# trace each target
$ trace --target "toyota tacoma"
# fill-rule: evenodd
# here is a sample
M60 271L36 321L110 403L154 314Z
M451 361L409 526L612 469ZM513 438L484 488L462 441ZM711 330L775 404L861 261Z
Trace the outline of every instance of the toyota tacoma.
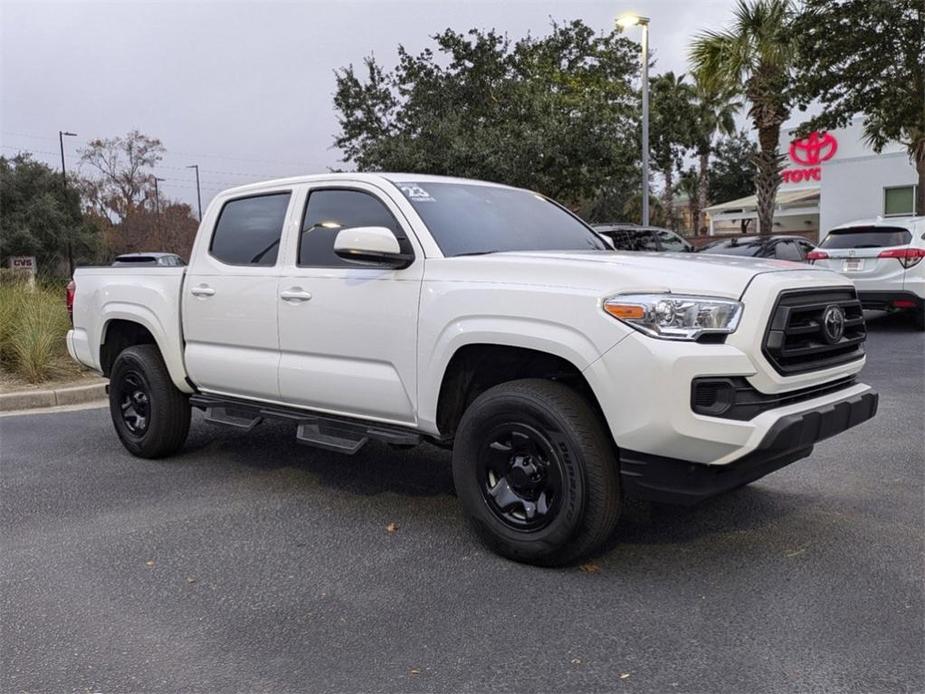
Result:
M832 271L781 261L711 255L613 252L591 228L562 206L535 192L477 181L420 175L343 173L278 180L226 190L211 202L200 226L188 266L79 268L69 294L74 322L66 340L72 358L108 377L110 409L116 433L131 454L146 458L165 457L184 446L193 407L204 411L207 420L247 430L272 417L289 420L303 443L351 455L372 439L402 447L428 442L452 449L452 471L458 498L476 533L495 551L520 561L546 565L569 563L598 549L615 528L626 496L687 505L746 484L812 453L814 444L874 417L878 394L856 379L864 364L865 322L851 281Z

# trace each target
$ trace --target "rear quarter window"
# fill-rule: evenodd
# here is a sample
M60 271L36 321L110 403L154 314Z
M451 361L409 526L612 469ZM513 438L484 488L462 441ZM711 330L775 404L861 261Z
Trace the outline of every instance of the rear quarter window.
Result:
M863 248L873 248L899 246L909 244L912 238L911 232L906 229L899 227L871 226L859 226L831 230L820 245L821 248L838 249Z

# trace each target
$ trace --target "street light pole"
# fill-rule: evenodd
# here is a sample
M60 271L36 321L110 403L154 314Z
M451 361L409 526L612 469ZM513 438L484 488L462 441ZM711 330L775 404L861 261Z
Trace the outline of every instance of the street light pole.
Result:
M164 178L160 178L155 175L153 178L155 193L155 206L156 210L155 227L158 247L163 247L164 243L161 236L160 215L159 193L158 186L158 182L166 180Z
M649 24L647 20L641 23L642 38L641 42L642 64L642 154L642 226L648 226L650 221L649 208L649 103L648 52Z
M59 142L61 159L62 175L62 199L65 209L67 204L67 188L66 169L63 140L63 136L76 137L76 133L59 130ZM67 251L69 272L69 276L73 276L74 270L74 265L72 241L73 230L69 230L67 240Z
M636 25L640 25L642 33L641 42L641 83L642 129L641 157L642 169L642 226L648 226L650 221L649 208L649 80L648 76L649 58L648 52L649 36L649 18L633 15L623 15L617 19L617 24L624 28Z
M201 195L200 184L199 167L197 163L186 167L195 169L197 196L198 212L200 222L202 219Z
M153 179L155 191L155 198L156 214L159 219L160 213L158 184L158 182L165 181L165 179L154 176Z

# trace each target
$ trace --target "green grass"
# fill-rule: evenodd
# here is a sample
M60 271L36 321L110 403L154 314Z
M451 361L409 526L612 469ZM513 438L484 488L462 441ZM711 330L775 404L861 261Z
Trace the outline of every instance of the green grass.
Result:
M37 284L33 289L23 282L4 280L0 286L0 367L31 383L39 383L52 377L57 363L66 352L65 336L70 324L65 305L64 290L59 286Z

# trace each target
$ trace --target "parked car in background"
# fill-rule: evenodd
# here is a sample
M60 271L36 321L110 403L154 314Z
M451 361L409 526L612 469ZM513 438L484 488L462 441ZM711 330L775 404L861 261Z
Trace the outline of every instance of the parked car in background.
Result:
M128 253L117 256L112 264L115 267L142 266L161 266L174 267L186 265L185 261L178 255L172 253L160 252L151 252L149 253Z
M807 255L816 247L802 236L773 235L767 236L759 236L755 235L722 239L709 244L700 249L700 253L746 256L758 258L771 258L799 262L806 262Z
M671 230L656 227L622 224L596 224L592 226L596 232L606 238L616 250L629 251L693 252L693 245Z
M854 282L861 302L866 309L910 312L919 331L925 329L925 216L912 217L891 217L853 222L831 230L818 248L808 255L809 259L816 266L841 272Z

